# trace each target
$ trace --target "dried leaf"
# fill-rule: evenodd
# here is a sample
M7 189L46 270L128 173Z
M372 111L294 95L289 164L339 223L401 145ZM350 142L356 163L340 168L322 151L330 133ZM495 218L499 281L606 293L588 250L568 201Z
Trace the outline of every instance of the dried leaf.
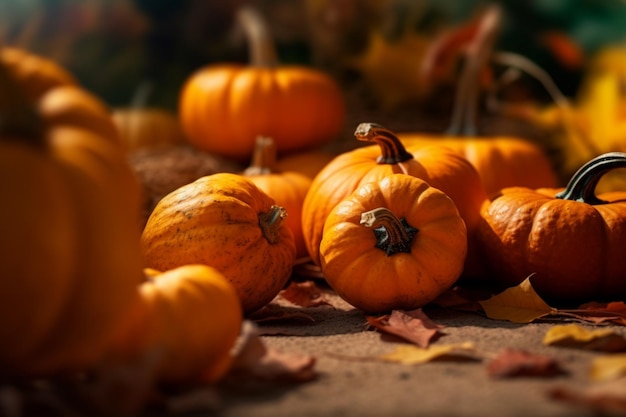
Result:
M377 318L371 317L367 317L368 323L383 333L390 334L401 338L425 349L436 336L441 335L440 331L444 326L434 322L420 309L408 311L393 310L390 315L385 315Z
M305 382L315 379L317 375L314 369L316 358L310 355L286 352L282 352L265 345L259 336L255 325L247 319L242 327L242 333L236 347L236 355L229 376L234 377L254 378L258 380L267 381Z
M326 296L313 281L296 282L294 281L288 285L288 287L279 292L279 296L293 304L298 306L307 308L310 307L315 307L323 305L332 306Z
M436 360L481 360L471 341L462 344L442 345L434 345L427 348L422 348L412 345L399 345L395 350L390 353L380 356L380 359L391 362L396 362L409 365L420 364Z
M550 398L580 407L584 407L593 411L598 415L626 415L626 377L602 383L595 384L583 389L577 389L569 387L558 387L551 389L548 393Z
M578 348L590 350L609 352L617 352L626 351L626 339L620 334L608 328L590 330L576 324L569 324L567 325L558 325L551 328L544 337L543 344L550 345Z
M558 312L555 308L550 307L535 291L530 281L530 276L518 285L507 289L501 293L483 301L479 301L487 316L492 319L505 320L517 323L529 323L537 319Z
M591 379L598 381L608 380L626 376L626 354L613 354L600 356L593 359L590 372Z
M316 321L312 316L304 312L299 309L287 307L272 302L258 310L248 316L248 319L253 320L256 324L278 322L307 323L312 323Z
M525 376L544 377L553 377L564 373L564 372L557 360L551 356L545 355L534 354L521 350L507 348L501 351L487 366L487 372L490 377L500 378Z
M447 291L446 291L429 304L458 311L478 312L482 312L483 310L481 306L476 299L471 299L460 293L460 288L456 287Z

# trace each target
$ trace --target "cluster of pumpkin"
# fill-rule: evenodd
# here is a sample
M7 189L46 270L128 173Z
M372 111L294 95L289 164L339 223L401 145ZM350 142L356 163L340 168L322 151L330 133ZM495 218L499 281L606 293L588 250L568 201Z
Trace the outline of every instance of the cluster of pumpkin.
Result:
M126 158L123 140L107 107L77 84L73 77L53 62L7 47L0 54L0 192L6 196L0 226L0 286L1 340L0 367L7 374L46 374L86 369L108 360L124 360L153 351L159 356L158 376L168 381L195 378L216 381L227 371L243 317L267 304L287 284L297 258L309 257L319 265L329 284L352 305L370 312L424 306L463 276L470 282L490 277L500 286L514 285L533 273L539 294L562 301L626 296L626 259L620 250L626 245L626 193L594 196L595 185L606 171L624 165L625 154L609 153L583 167L561 195L555 188L557 180L542 150L518 138L425 137L416 133L396 134L374 123L359 124L354 136L368 145L326 159L313 175L271 171L278 156L328 142L342 127L344 112L340 88L331 79L310 69L209 67L192 75L181 93L180 122L186 137L198 148L241 160L254 154L250 169L241 173L216 173L182 186L161 199L142 229L138 221L142 193ZM250 110L270 96L272 113ZM260 29L254 15L241 16L258 35Z

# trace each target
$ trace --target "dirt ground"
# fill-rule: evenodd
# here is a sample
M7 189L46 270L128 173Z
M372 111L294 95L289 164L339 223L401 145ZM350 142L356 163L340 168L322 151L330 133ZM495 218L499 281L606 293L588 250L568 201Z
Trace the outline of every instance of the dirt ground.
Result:
M315 356L316 378L309 382L279 384L275 382L225 383L218 390L214 407L207 415L223 417L301 416L348 417L387 416L468 416L529 416L540 417L549 416L578 417L604 415L621 415L618 411L606 409L607 403L578 405L553 397L556 391L584 392L595 386L589 375L592 360L603 353L575 348L547 346L542 342L547 330L563 321L541 321L525 324L489 319L483 315L436 307L423 309L432 320L444 326L442 336L433 342L432 346L471 342L477 353L475 360L440 359L422 364L410 365L376 360L381 355L407 343L390 339L366 325L366 315L337 299L333 303L335 307L321 306L302 309L315 320L307 324L286 321L278 327L283 334L293 333L298 335L262 335L263 343L284 352ZM555 358L563 372L555 377L533 376L498 378L488 375L487 366L503 348L521 349L534 354L546 355ZM259 330L272 333L272 325L259 324ZM626 334L622 326L609 326L617 332Z

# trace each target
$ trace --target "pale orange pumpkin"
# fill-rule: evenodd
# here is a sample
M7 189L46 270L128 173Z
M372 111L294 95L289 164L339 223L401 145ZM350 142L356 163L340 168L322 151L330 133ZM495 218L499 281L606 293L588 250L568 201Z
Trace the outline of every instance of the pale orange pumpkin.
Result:
M287 214L283 207L276 206L275 201L242 175L226 173L218 173L200 178L175 190L161 199L151 214L141 236L141 242L146 267L164 271L188 264L202 264L214 267L228 279L235 287L245 313L255 311L271 301L289 280L295 259L296 249L293 234L283 220Z
M114 108L112 114L113 121L118 129L123 143L128 152L133 152L140 149L161 146L173 146L186 143L177 115L170 111L163 108L154 107L146 108Z
M265 23L258 12L246 7L240 14L240 20L250 39L251 61L249 65L235 64L214 64L199 69L187 79L180 94L179 109L182 127L189 141L199 148L241 161L246 160L253 151L255 138L259 135L271 137L275 140L278 152L282 154L319 146L336 138L342 129L345 115L345 107L343 95L336 81L326 74L311 67L289 65L278 65Z

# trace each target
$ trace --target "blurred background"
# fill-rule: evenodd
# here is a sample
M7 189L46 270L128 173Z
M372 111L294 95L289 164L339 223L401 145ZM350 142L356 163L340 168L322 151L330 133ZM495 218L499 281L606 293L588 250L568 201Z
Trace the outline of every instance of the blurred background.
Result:
M281 62L315 66L334 75L346 89L363 89L364 84L376 84L374 91L357 96L371 106L394 107L423 98L418 88L402 80L423 57L428 44L442 34L471 20L488 2L479 0L105 0L0 0L0 26L2 42L6 45L19 46L56 60L75 74L85 87L96 93L113 106L127 105L138 91L148 92L147 99L150 104L176 109L178 90L191 72L207 64L229 61L247 62L246 44L233 19L236 9L243 4L253 4L261 10L270 25ZM523 54L549 73L564 94L573 96L579 87L587 59L603 47L626 42L626 2L618 0L502 0L503 24L495 49ZM542 89L532 85L526 93L541 99L547 98Z

